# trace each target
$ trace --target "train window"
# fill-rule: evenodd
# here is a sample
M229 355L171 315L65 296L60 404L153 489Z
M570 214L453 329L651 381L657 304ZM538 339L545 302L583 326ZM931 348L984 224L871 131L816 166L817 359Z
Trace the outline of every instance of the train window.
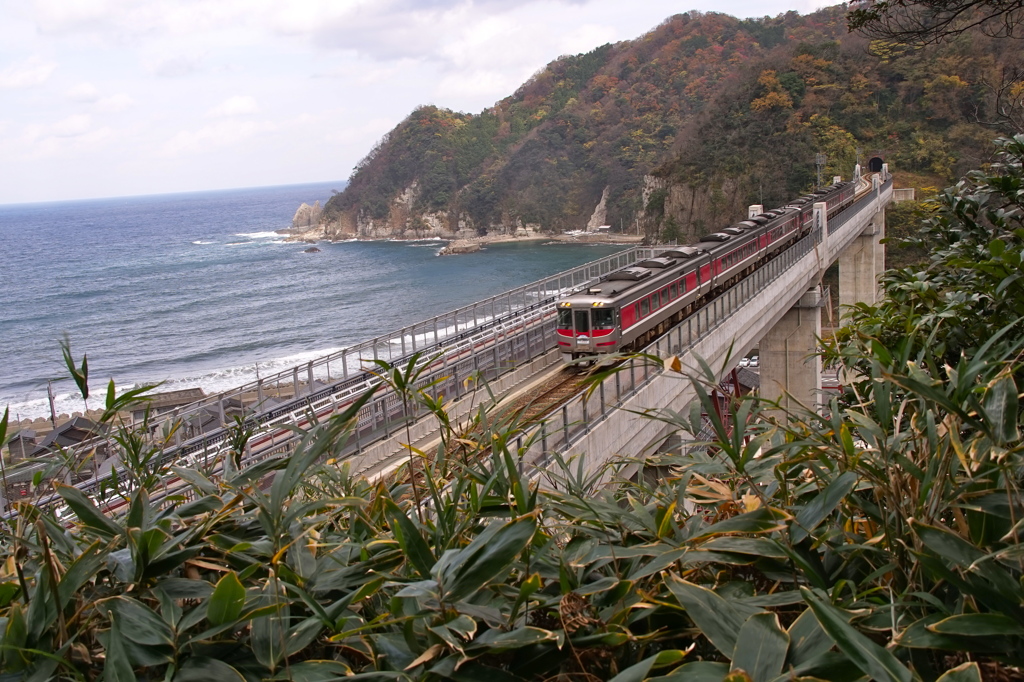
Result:
M656 292L650 296L650 306L652 312L656 310L660 307L658 293Z
M578 333L589 333L590 329L590 318L588 310L574 310L575 331Z
M592 319L594 330L602 330L613 329L615 326L614 313L614 309L608 308L601 308L592 310Z
M664 306L668 304L669 300L669 288L667 287L660 292L661 301L661 305Z
M678 295L677 283L673 282L670 286L670 294L672 299L675 299Z
M568 308L562 308L558 310L558 315L557 328L562 329L572 329L572 311Z
M641 317L648 315L650 311L649 303L647 298L645 298L640 301L640 309Z

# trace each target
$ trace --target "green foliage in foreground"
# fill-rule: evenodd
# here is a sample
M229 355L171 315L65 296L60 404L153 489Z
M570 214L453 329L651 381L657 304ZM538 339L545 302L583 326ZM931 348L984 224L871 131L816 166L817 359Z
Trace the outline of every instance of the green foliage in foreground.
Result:
M859 308L829 356L854 375L849 395L832 403L828 417L802 412L781 423L754 399L737 400L729 417L719 418L708 394L696 383L715 434L711 448L661 456L647 475L624 481L613 468L589 479L576 462L553 462L541 487L520 476L514 420L497 409L479 412L472 433L446 431L446 442L461 452L418 462L421 507L415 510L409 486L356 479L334 461L354 411L313 427L290 458L245 468L174 469L171 488L147 475L118 515L104 513L75 488L57 487L78 520L68 527L50 512L25 503L4 530L0 574L1 679L326 680L737 680L977 680L1024 663L1024 555L1018 536L1024 513L1019 492L1022 447L1019 396L1024 338L1015 312L1024 299L1019 287L1024 136L1003 143L1004 165L943 195L932 223L934 264L889 276L882 305ZM666 410L647 415L690 433L702 428L701 404L685 415Z

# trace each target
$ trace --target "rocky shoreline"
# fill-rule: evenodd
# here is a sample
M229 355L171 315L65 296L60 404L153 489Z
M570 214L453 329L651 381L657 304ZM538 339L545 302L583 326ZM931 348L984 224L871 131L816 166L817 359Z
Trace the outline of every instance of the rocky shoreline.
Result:
M505 234L455 238L449 239L437 238L448 243L439 250L438 255L459 255L477 252L489 244L514 242L539 241L550 243L606 244L639 245L645 238L641 235L631 235L600 232L581 232L550 234L542 234L535 231L525 235L517 235ZM301 228L294 227L277 230L287 241L311 244L339 241L334 239L330 239L321 227ZM384 241L379 238L351 237L342 241ZM393 238L385 241L422 241L415 239L397 239Z

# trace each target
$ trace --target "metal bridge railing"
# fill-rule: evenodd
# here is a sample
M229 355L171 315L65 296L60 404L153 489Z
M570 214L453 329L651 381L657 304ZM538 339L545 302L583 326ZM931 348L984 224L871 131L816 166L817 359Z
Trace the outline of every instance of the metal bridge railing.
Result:
M330 384L346 380L365 371L368 360L384 360L390 363L398 362L418 352L432 352L527 310L543 305L556 297L580 287L595 278L648 257L650 248L636 247L522 286L504 293L428 319L387 334L218 394L212 395L161 416L161 420L181 420L187 422L190 417L205 410L213 410L220 416L225 414L225 405L242 404L257 405L283 393L295 398L322 390L315 382Z

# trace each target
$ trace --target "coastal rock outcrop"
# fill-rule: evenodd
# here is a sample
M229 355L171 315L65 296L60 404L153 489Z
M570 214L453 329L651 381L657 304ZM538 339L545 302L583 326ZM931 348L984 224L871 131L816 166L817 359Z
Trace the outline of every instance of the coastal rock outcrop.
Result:
M388 204L386 214L376 214L364 207L357 210L347 210L325 218L324 231L328 239L360 238L365 239L468 239L479 235L468 216L462 213L457 214L444 210L424 210L418 206L422 191L418 183L414 181L409 185Z
M481 247L480 243L464 240L456 240L443 247L438 253L438 255L456 255L472 253L479 251Z
M318 200L312 206L306 203L302 203L298 208L293 217L292 222L292 228L307 229L317 226L321 221L323 210Z

